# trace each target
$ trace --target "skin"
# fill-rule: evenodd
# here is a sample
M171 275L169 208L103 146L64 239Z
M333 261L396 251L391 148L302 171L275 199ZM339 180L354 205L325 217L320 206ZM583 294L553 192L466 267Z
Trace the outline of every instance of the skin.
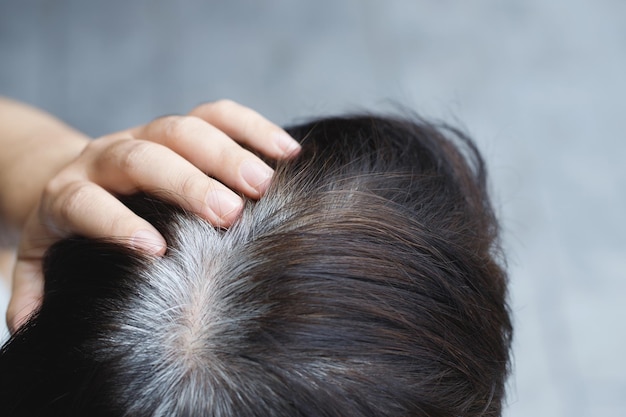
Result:
M10 288L10 281L9 279L11 275L15 256L14 250L7 249L5 250L0 250L0 280L5 280L4 284L6 285L6 288Z
M272 169L241 145L274 159L287 158L299 152L299 145L280 128L252 110L228 100L204 104L184 116L167 116L142 125L93 140L46 113L16 101L0 98L0 231L19 236L12 283L12 296L7 312L7 323L12 332L19 328L39 305L43 292L42 259L48 247L55 241L74 234L95 238L115 237L135 248L157 256L165 253L166 243L154 227L124 206L116 197L142 191L155 194L198 214L217 226L228 227L238 215L242 207L241 194L251 198L259 198L265 191L273 173Z

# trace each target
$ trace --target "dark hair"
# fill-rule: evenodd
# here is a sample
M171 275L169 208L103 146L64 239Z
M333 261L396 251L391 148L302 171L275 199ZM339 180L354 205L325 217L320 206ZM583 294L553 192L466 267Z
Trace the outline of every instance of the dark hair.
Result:
M297 159L279 163L270 189L259 202L247 201L240 219L228 230L216 229L198 217L146 195L129 198L128 205L156 226L168 240L168 251L162 259L139 255L119 243L75 238L58 243L50 250L45 263L45 296L40 310L2 349L0 356L0 408L6 416L375 416L500 416L512 333L506 301L506 275L501 266L497 240L498 226L487 195L484 163L472 142L457 130L418 120L366 115L323 119L288 129L304 146Z

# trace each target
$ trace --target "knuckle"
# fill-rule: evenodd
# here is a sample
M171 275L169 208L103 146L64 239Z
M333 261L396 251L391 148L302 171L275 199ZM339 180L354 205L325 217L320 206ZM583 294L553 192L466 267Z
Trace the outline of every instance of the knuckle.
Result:
M245 156L245 150L234 142L230 142L221 147L218 151L218 156L217 160L219 163L217 169L222 175L226 175L232 172L236 172L239 168L241 163Z
M102 155L106 155L111 149L115 149L121 143L126 141L124 139L109 137L100 137L89 142L82 151L80 155L77 160L82 161L91 161L100 159Z
M222 117L227 114L231 113L235 111L241 106L232 100L228 99L221 99L211 103L207 103L200 107L202 111L207 114L211 114L214 118L218 118Z
M90 140L84 148L81 153L81 157L83 155L89 155L95 152L100 151L103 147L107 146L111 139L106 137L101 137L101 138Z
M104 163L111 160L112 156L125 141L115 140L108 138L99 138L88 143L77 158L72 161L49 179L42 191L42 197L44 200L53 198L61 192L68 184L81 178L87 178L90 167L103 168Z
M216 102L204 102L194 107L189 113L189 115L202 115L207 113L211 111L211 110L214 106Z
M214 102L213 105L215 108L220 109L224 111L231 110L238 107L239 105L234 101L230 99L221 99Z
M179 189L182 195L189 197L195 200L203 201L205 197L206 192L208 179L204 178L199 178L196 176L185 176L179 180Z
M44 209L52 207L58 200L64 198L69 191L78 183L80 183L84 176L82 172L74 166L68 166L51 178L45 185L42 191L40 204Z
M114 157L118 162L117 164L119 169L123 172L127 173L131 173L139 170L139 167L146 163L146 154L150 152L154 145L152 143L140 140L133 140L121 144L111 149L111 153L115 155Z
M204 127L205 123L203 120L198 117L192 115L190 116L170 116L163 121L165 138L169 141L178 142L187 138L197 132Z
M67 224L71 223L71 219L75 217L76 213L83 212L87 212L91 201L90 196L90 191L91 187L89 183L85 182L76 182L69 184L59 193L58 197L51 202L50 208L54 217L58 219L57 223Z
M47 201L53 198L59 194L67 184L68 182L64 171L62 171L47 182L42 192L42 200Z
M180 131L181 127L181 116L166 116L159 119L158 120L162 127L162 132L165 137L170 137L178 135Z

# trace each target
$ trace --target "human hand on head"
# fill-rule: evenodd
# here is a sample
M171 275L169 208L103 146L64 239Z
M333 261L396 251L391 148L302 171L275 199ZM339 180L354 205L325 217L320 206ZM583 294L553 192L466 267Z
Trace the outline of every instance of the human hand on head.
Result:
M141 191L156 194L205 218L216 226L229 226L238 215L243 203L237 192L251 198L258 198L266 191L273 170L241 144L273 159L287 158L299 151L299 145L285 131L252 110L227 100L200 105L187 116L168 116L157 119L145 125L102 137L87 143L79 156L68 163L47 183L36 208L32 210L23 228L13 275L12 297L7 312L7 322L13 333L39 305L43 291L42 259L48 247L56 241L74 234L94 238L119 237L138 249L157 256L165 253L165 241L155 228L122 204L117 197Z

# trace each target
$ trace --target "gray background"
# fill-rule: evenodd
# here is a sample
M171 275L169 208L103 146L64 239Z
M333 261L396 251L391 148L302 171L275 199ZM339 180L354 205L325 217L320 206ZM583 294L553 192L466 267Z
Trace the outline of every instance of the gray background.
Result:
M0 93L40 106L95 137L141 123L163 114L185 112L202 101L229 97L255 108L280 124L300 120L304 117L361 109L390 109L396 102L432 117L460 124L476 139L490 164L494 194L502 221L510 268L512 303L516 326L513 376L510 381L506 416L626 416L626 336L624 332L626 276L626 184L624 118L626 90L626 0L350 0L114 1L1 1L0 6Z

